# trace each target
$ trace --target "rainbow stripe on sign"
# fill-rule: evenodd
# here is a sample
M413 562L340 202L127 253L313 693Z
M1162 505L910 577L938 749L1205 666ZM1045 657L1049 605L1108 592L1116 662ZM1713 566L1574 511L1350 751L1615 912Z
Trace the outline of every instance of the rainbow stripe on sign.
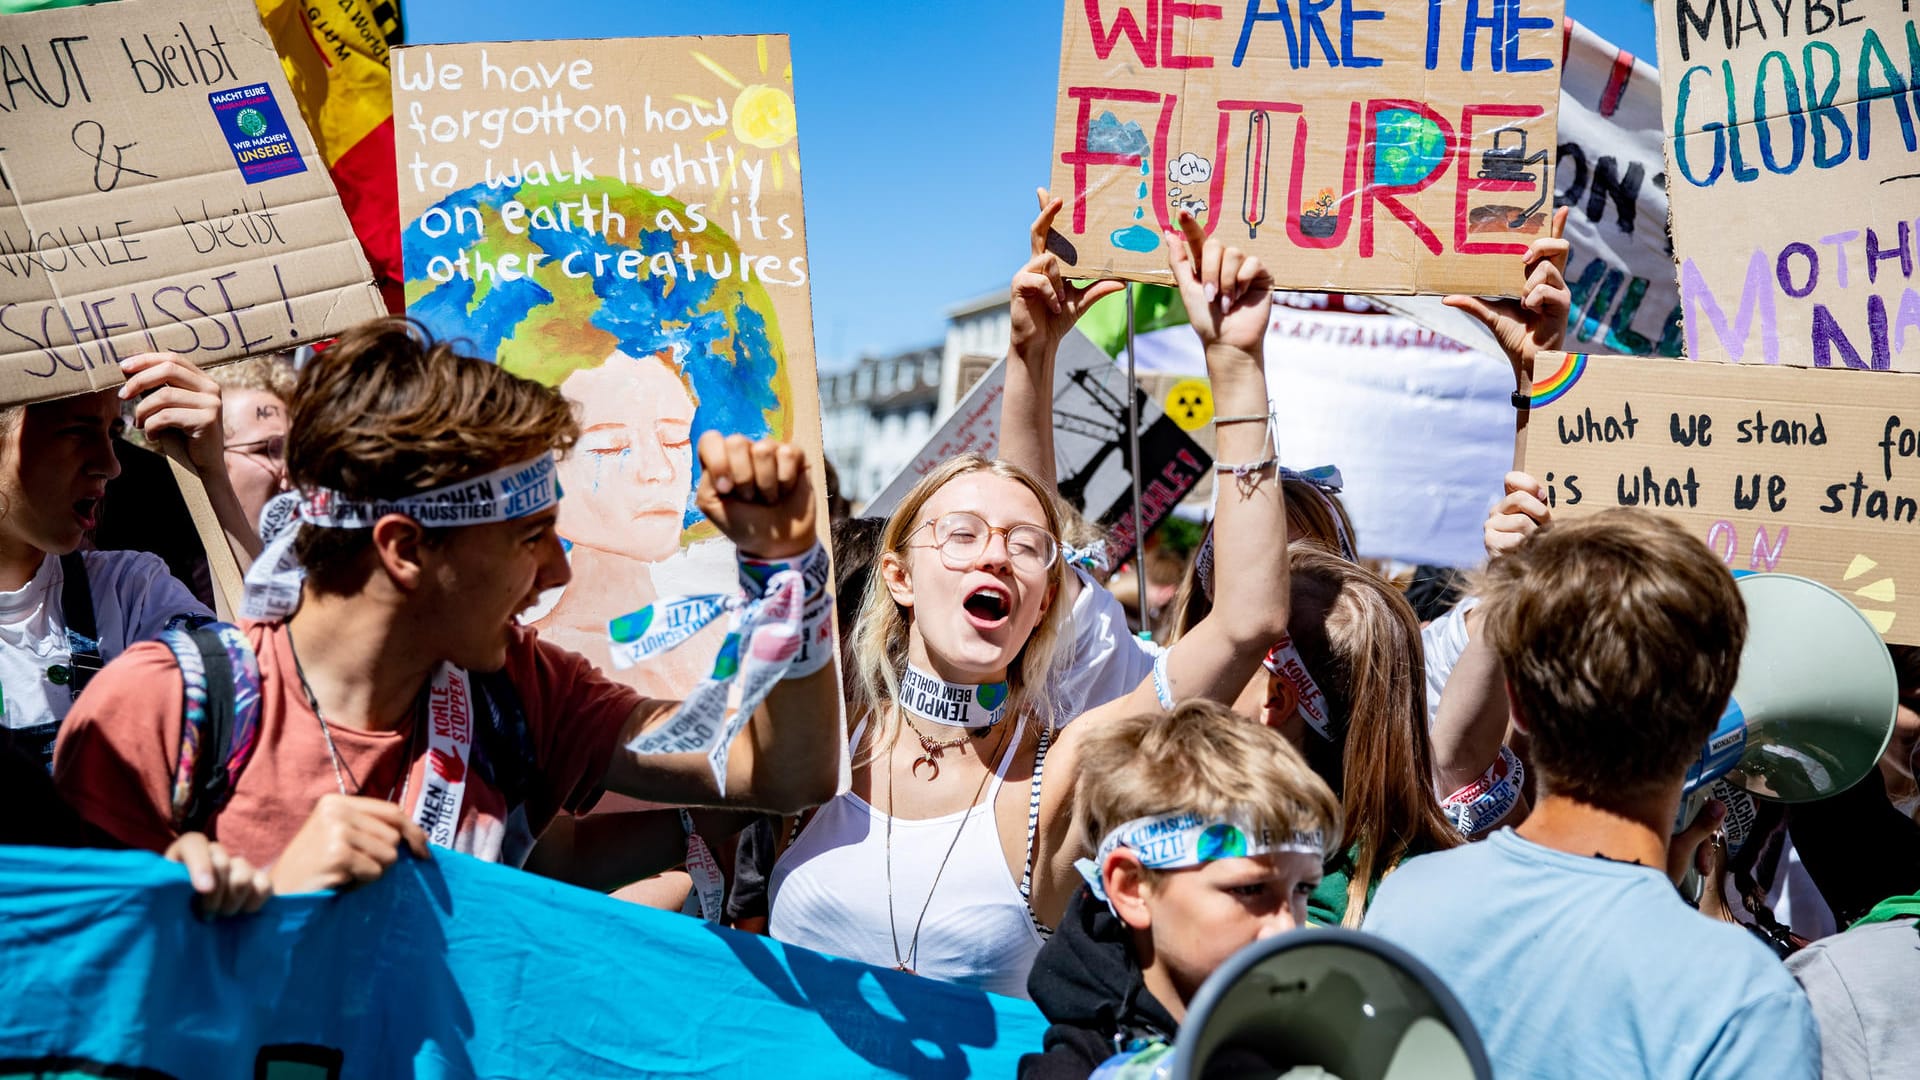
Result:
M1529 403L1530 407L1537 408L1553 403L1566 394L1585 372L1588 360L1588 354L1568 354L1560 368L1547 378L1536 381L1533 385Z

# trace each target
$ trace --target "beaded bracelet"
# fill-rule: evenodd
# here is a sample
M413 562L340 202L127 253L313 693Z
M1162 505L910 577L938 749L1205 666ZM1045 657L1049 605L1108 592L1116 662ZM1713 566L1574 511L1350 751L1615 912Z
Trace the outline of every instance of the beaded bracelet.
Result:
M1233 465L1222 462L1215 462L1216 473L1232 473L1237 480L1245 481L1261 471L1276 467L1278 463L1278 457L1270 457L1260 461L1239 465Z

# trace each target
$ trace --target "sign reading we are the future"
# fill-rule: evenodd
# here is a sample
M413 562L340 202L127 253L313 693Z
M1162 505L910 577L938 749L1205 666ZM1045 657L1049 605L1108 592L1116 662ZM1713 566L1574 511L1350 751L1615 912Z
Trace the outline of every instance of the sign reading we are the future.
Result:
M1066 0L1052 166L1052 192L1068 201L1051 246L1079 275L1170 283L1162 237L1184 208L1224 240L1262 258L1282 288L1396 294L1457 292L1512 296L1523 283L1516 257L1547 230L1552 201L1562 42L1562 0L1253 0L1244 6L1164 0Z
M1654 0L1666 124L1667 179L1688 357L1701 360L1920 371L1920 347L1911 347L1920 328L1920 293L1913 288L1920 245L1920 137L1914 112L1920 108L1920 30L1909 0L1807 0L1767 3L1744 0Z

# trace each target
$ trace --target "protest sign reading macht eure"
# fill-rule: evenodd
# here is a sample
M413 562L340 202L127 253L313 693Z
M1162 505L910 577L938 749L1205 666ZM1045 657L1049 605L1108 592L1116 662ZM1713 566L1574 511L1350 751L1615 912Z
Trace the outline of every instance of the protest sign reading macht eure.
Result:
M323 338L383 312L370 272L250 0L120 0L107 20L85 7L0 17L0 403L21 403L75 394L121 382L118 361L143 352L172 350L201 366Z

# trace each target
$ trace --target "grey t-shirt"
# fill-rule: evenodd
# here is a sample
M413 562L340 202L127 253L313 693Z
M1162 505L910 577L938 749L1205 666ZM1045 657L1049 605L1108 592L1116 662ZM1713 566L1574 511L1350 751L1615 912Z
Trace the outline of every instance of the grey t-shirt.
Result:
M1914 1019L1914 993L1920 986L1920 926L1911 918L1863 926L1819 941L1791 957L1786 964L1807 993L1820 1031L1822 1054L1822 1075L1825 1080L1882 1080L1920 1076L1920 1025Z

